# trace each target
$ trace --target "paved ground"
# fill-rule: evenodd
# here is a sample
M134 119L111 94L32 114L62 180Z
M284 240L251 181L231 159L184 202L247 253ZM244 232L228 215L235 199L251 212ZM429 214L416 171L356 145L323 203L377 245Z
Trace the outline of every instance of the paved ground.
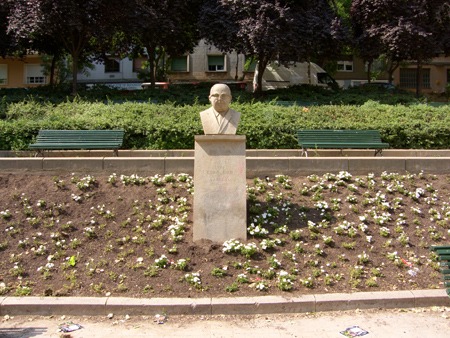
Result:
M318 337L322 338L333 337L344 337L340 332L351 326L358 326L369 333L364 337L395 337L422 338L427 337L440 338L448 338L450 330L450 307L445 307L384 310L362 310L281 315L223 316L178 316L168 317L162 324L158 324L155 317L135 317L115 316L111 319L103 317L71 317L63 316L45 317L29 316L3 317L0 324L0 337L5 338L54 337L92 338L107 337L225 337ZM82 328L69 334L58 332L59 324L70 321L82 325Z

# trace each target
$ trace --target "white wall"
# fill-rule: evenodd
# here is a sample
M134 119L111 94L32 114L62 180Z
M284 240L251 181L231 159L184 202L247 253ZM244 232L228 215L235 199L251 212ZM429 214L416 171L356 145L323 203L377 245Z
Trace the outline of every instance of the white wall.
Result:
M92 70L88 70L89 76L81 73L78 74L78 80L85 81L112 81L123 80L138 81L137 73L133 72L133 61L128 58L120 60L120 72L111 72L105 73L105 67L103 63L94 63L95 68Z
M234 80L236 76L236 64L237 66L237 75L240 80L243 76L243 72L245 59L244 55L233 53L226 55L225 71L208 72L208 55L221 55L223 53L215 47L207 44L202 40L194 49L193 53L189 56L189 72L172 72L169 76L170 80L179 81L188 81L199 80L201 81L219 79L226 80ZM127 58L120 60L120 72L109 73L105 73L105 66L101 63L95 63L95 69L89 71L89 76L78 73L78 80L86 82L131 81L140 81L137 77L137 73L133 72L133 61Z

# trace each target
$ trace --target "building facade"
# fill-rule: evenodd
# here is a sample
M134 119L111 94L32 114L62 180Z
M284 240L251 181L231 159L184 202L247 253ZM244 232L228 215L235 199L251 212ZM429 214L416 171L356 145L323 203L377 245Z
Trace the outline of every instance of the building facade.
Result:
M170 58L166 60L168 72L167 75L167 81L171 83L208 81L214 82L221 81L240 81L244 79L244 69L245 57L243 54L229 53L223 53L215 47L207 44L201 40L192 53ZM132 60L127 58L123 59L110 57L108 61L104 63L95 63L95 68L85 73L78 73L78 79L80 83L129 83L141 81L138 75L146 58L140 58Z
M246 88L251 89L251 83L253 78L254 64L249 62L245 55L234 53L225 53L201 40L192 53L166 59L168 72L166 82L170 83L197 82L205 81L216 82L241 81L249 84ZM97 83L114 84L123 88L134 89L141 89L143 80L139 77L145 58L134 59L110 57L105 63L94 63L94 69L78 73L78 79L79 83L93 84ZM49 78L45 76L41 57L37 55L29 55L23 58L0 58L0 88L10 88L33 87L48 84ZM427 93L444 93L450 82L450 57L440 56L423 65L422 76L422 92ZM336 72L332 75L342 88L361 85L368 82L367 65L360 59L350 56L338 61ZM416 66L405 62L393 73L394 83L398 88L414 91L416 87ZM388 82L388 75L381 71L381 64L374 63L372 70L378 72L377 81Z
M422 84L421 88L423 93L434 94L444 93L447 87L450 83L450 57L438 56L429 61L425 62L422 67ZM360 59L350 56L343 58L337 62L337 71L333 76L342 88L347 88L351 86L357 86L368 82L367 65ZM405 61L393 72L393 84L400 89L412 91L416 91L417 75L417 64ZM384 66L380 63L374 62L372 70L378 75L375 81L380 82L388 82L388 74L382 70Z
M0 88L19 88L34 87L47 84L49 80L48 77L44 75L44 69L42 59L39 55L28 55L22 58L16 58L12 57L0 58Z
M424 64L421 72L422 80L422 84L421 88L423 93L430 93L439 94L444 93L450 84L450 57L439 56ZM413 91L416 89L417 77L417 65L405 63L394 72L394 78L399 88Z

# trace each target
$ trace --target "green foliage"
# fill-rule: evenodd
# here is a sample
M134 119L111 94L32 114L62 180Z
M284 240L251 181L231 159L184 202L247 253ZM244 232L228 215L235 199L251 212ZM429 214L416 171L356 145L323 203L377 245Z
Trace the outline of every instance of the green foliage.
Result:
M117 102L117 99L101 99L107 93L106 89L98 89L97 95L100 99L94 100L94 94L90 93L83 97L68 98L62 99L62 92L56 92L51 101L45 100L41 91L32 91L27 97L21 90L11 90L12 96L2 96L3 90L0 90L0 116L0 150L26 150L40 129L125 129L124 149L194 149L194 135L203 134L199 113L208 107L207 96L209 85L201 84L194 87L179 87L171 91L162 90L130 92L131 99L135 95L147 96L146 100L128 100ZM250 99L247 92L234 90L234 101L232 107L243 114L237 133L246 135L248 149L289 149L298 148L296 133L297 129L376 129L380 131L383 141L389 143L392 148L435 149L450 148L450 105L443 105L435 107L409 100L407 105L397 103L402 100L406 102L406 96L389 95L385 97L381 95L379 101L369 100L355 91L334 92L321 89L309 90L301 99L322 103L308 106L294 104L290 106L277 105L277 100L298 99L295 95L306 90L300 86L283 92L279 91L280 99L272 98L273 92L267 94L263 100L272 99L264 102ZM379 103L390 99L397 104ZM340 98L347 103L336 104ZM327 100L335 103L324 104ZM117 92L109 90L109 94Z

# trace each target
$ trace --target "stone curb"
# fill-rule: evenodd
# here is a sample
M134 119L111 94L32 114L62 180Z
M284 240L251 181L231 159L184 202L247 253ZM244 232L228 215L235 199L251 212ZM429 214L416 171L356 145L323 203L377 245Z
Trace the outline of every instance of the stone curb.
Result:
M408 308L438 306L450 306L450 298L442 288L434 290L422 290L379 292L338 293L305 295L294 297L268 296L256 297L216 298L156 298L152 299L142 298L96 297L65 297L61 298L47 297L6 297L0 298L0 315L39 315L43 316L56 315L76 315L105 316L110 313L117 315L154 315L160 313L166 313L170 315L242 315L280 313L294 313L338 311L364 309Z
M357 175L371 172L378 174L384 171L402 173L418 173L422 171L431 174L450 174L450 157L415 157L411 158L403 157L312 157L308 158L302 157L246 157L247 177L251 178L255 176L270 176L282 173L290 176L316 174L321 174L332 172L347 171ZM185 172L192 175L194 171L194 157L188 157L99 157L49 157L47 158L0 158L0 171L13 172L33 172L37 173L54 172L78 172L82 171L111 173L112 172L120 172L125 174L140 173L144 172L149 175Z

